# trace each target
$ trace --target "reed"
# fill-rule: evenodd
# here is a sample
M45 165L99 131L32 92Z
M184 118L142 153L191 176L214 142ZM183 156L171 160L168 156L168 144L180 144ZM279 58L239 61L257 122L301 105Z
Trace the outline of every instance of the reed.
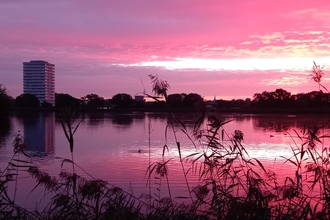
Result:
M192 204L194 201L191 192L190 186L187 177L187 173L184 166L183 161L181 150L181 145L178 139L177 135L177 131L175 127L175 123L178 123L181 127L181 131L182 131L186 134L189 139L191 139L185 126L183 122L177 118L170 107L168 103L168 99L167 92L170 87L167 81L159 79L158 76L150 75L149 76L152 82L152 90L155 96L149 95L148 93L144 92L143 94L148 97L153 99L158 102L162 102L161 99L165 99L165 102L163 102L167 109L169 117L170 117L170 122L167 128L170 127L171 130L174 137L176 146L178 151L181 167L185 181L189 194ZM161 164L164 164L162 165L158 165L164 168L167 162ZM167 133L168 129L166 129L165 132L165 137L168 137ZM166 143L163 148L163 153L167 147ZM167 183L168 181L167 175L163 175L167 177ZM169 194L171 195L170 191L169 189ZM150 167L148 168L151 172Z

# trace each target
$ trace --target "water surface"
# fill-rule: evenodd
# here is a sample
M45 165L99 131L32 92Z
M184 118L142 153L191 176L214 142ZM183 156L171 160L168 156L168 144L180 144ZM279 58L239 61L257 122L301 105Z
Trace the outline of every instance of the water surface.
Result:
M89 174L96 178L105 180L128 191L132 191L137 196L149 192L146 173L148 166L154 162L171 159L169 163L169 181L172 193L176 197L188 197L188 191L182 173L176 142L171 127L167 127L170 121L169 115L162 113L94 113L81 115L79 119L83 119L74 137L74 160L83 170L77 169L78 174L89 179ZM302 134L306 126L325 125L324 134L330 133L328 124L329 118L322 116L309 115L229 114L216 113L216 117L223 121L232 120L223 126L227 134L222 144L230 144L229 140L236 129L242 131L244 135L243 145L247 150L250 156L257 158L264 164L267 169L272 169L280 177L290 176L294 179L295 167L289 163L283 164L286 159L282 158L292 156L292 147L302 144L296 136ZM54 113L30 113L28 114L18 114L10 118L10 126L8 132L2 132L0 139L0 162L1 170L5 169L13 154L12 142L16 134L22 134L27 145L27 149L31 156L31 162L52 175L57 175L63 169L72 172L72 164L64 163L61 169L61 163L64 158L71 159L69 147L60 123ZM19 204L27 208L42 207L44 193L41 189L31 192L36 183L27 173L22 171L19 175L16 196ZM202 151L203 147L191 136L195 144L182 132L180 126L176 126L175 131L184 157L198 151ZM190 134L199 116L198 114L180 114L176 115L185 125ZM165 179L156 179L152 176L151 186L152 194L158 192L156 188L161 184L161 197L169 196ZM198 181L198 175L190 171L189 180L191 187L195 186ZM15 184L11 184L9 190L12 196L14 195ZM164 145L168 147L164 157L162 157ZM185 163L186 171L191 168L191 164ZM323 140L325 145L329 144L329 140ZM177 201L188 201L183 199Z

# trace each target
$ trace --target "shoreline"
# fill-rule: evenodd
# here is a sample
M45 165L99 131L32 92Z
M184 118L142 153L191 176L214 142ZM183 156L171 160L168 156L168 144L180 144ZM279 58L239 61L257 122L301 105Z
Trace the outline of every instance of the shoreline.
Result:
M204 111L210 113L230 113L253 114L325 114L330 113L330 108L321 108L323 109L318 108L286 109L258 109L254 108L234 109L226 109L214 109ZM79 108L74 110L78 112L111 112L115 113L138 112L168 112L168 110L163 108L134 108L126 109L128 108L108 109L93 109ZM17 112L61 112L61 109L51 108L15 108L10 111L10 113ZM193 109L179 108L177 109L171 109L171 112L176 112L180 113L185 112L193 113L194 112L199 113L203 111Z

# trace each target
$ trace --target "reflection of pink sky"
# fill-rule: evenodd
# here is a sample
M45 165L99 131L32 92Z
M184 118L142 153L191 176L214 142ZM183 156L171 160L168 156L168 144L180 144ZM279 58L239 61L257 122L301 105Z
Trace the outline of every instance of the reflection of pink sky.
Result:
M88 122L84 122L80 127L76 136L75 161L95 177L107 180L108 182L122 187L127 190L131 183L137 196L141 193L147 193L146 180L146 171L149 164L148 131L148 125L149 121L148 117L138 119L134 118L131 125L114 125L106 118L100 121L98 125L90 126ZM242 143L251 158L256 158L261 161L266 169L274 171L280 183L288 176L294 179L296 167L289 162L284 164L285 160L283 157L288 158L292 156L291 146L294 148L301 146L301 142L295 137L294 129L300 132L301 126L311 121L315 120L315 117L304 117L289 118L284 115L275 115L236 117L232 115L225 115L227 119L233 118L237 119L223 126L230 136L237 129L241 130L244 134L244 142ZM165 160L172 160L168 163L169 171L169 180L174 192L180 195L187 196L186 188L179 160L179 156L172 132L168 132L168 141L165 140L165 132L166 120L163 118L150 117L152 131L150 138L151 163L162 161L162 152L164 144L168 144L169 150L165 154ZM197 151L191 143L189 139L179 131L177 133L181 145L183 158ZM68 151L66 144L58 136L59 141L56 142L56 156L63 157L67 157ZM189 175L191 186L195 186L198 179L198 175L193 175L193 170L189 170L192 175ZM191 124L189 127L189 121L194 121L194 117L187 115L185 122L188 123L188 130L191 130ZM166 180L163 179L163 196L167 196ZM196 144L198 152L202 152L202 146ZM186 171L191 168L191 164L185 163ZM229 146L231 143L225 138L224 145ZM153 178L153 190L155 190L154 180ZM70 169L70 163L65 168ZM141 153L137 152L141 148ZM327 145L329 141L324 142ZM294 144L293 140L298 144ZM58 170L57 166L54 170ZM329 131L328 128L325 133Z
M165 143L169 146L169 151L165 155L165 160L172 159L169 163L169 179L172 192L175 196L188 196L179 160L178 153L172 133L169 131L167 143L165 139L165 129L167 122L165 114L149 113L141 113L134 116L130 114L124 115L129 123L123 124L115 124L114 115L109 113L108 117L91 119L87 116L75 134L74 161L94 177L103 179L128 191L131 184L135 197L143 193L149 193L146 184L146 171L149 164L148 131L148 123L151 122L150 148L151 154L151 163L162 161L162 150ZM238 115L228 115L218 114L219 119L236 119L223 127L230 136L237 129L244 133L244 140L243 144L251 158L255 157L262 162L266 169L274 170L280 185L284 178L288 176L294 179L295 166L289 163L283 164L284 160L281 156L288 157L292 156L290 146L295 146L288 134L292 135L298 146L302 143L295 138L294 128L299 134L303 125L322 119L322 117L303 115L289 118L285 115ZM58 174L60 170L61 158L70 158L69 146L64 136L60 124L56 123L55 132L55 153L50 157L39 160L32 158L40 168L54 175ZM194 145L178 130L178 139L181 144L183 157L196 152ZM4 159L0 164L4 167L12 155L12 140L8 138L7 143L0 151ZM20 180L22 195L26 196L35 185L35 181L24 177L24 182ZM190 132L197 117L193 114L176 115L182 119ZM192 187L196 186L199 177L190 170L189 181ZM12 132L22 129L22 121L16 118L13 122ZM162 188L161 197L168 196L166 180L162 178ZM156 192L156 180L152 175L152 193ZM70 172L72 168L71 163L65 163L63 168ZM77 172L90 179L90 177L77 168ZM186 172L191 167L189 163L185 163ZM325 134L330 133L330 129L326 127ZM329 140L325 140L325 146L329 146ZM197 149L200 153L201 146L197 144ZM224 145L231 144L226 139ZM30 207L28 203L24 199L23 203ZM137 152L141 148L141 153Z
M205 97L230 98L242 98L251 97L254 93L282 88L294 93L311 91L319 88L307 77L314 61L328 69L329 51L329 4L326 0L293 2L283 1L270 2L261 0L220 2L215 0L203 1L170 1L162 2L149 0L135 2L127 1L107 1L101 0L94 4L89 1L51 2L29 1L10 1L2 2L0 8L0 27L3 31L0 37L0 82L6 86L13 97L22 93L22 62L37 59L46 60L56 65L56 93L68 93L78 98L92 92L107 98L122 91L134 95L143 90L140 80L150 92L148 74L158 74L160 78L168 80L171 85L170 93L195 92ZM326 74L322 83L327 87L328 79Z

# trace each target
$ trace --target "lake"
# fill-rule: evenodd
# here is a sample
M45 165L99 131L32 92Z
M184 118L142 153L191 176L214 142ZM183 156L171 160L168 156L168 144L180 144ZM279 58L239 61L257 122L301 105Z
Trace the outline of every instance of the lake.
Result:
M78 168L76 173L90 180L89 174L95 178L104 180L133 193L136 197L149 192L146 172L149 165L162 160L170 160L168 164L169 170L168 176L172 193L178 202L190 202L187 198L188 192L184 178L175 139L170 127L166 127L170 119L166 113L106 113L88 113L80 115L80 119L84 118L74 136L74 160L84 171ZM244 133L243 144L250 156L256 158L262 162L266 168L274 171L280 179L289 176L295 178L295 166L286 162L283 158L292 156L291 147L302 143L297 139L297 134L302 134L305 126L320 125L326 124L322 134L329 134L329 118L319 115L253 114L231 114L215 113L216 117L223 121L232 120L223 126L228 136L223 139L224 144L230 144L229 139L237 129ZM55 177L61 170L61 163L65 158L71 159L69 146L59 121L53 113L31 113L17 113L10 118L10 127L1 130L0 141L0 167L2 172L12 158L13 152L12 142L17 134L23 135L32 163ZM31 192L37 183L26 172L20 171L17 181L16 202L26 209L32 209L43 206L45 192L40 188ZM191 136L195 144L181 131L180 126L174 128L180 144L183 158L204 148ZM160 188L160 197L169 196L165 179L156 178L152 174L151 179L151 194L158 193L157 188ZM190 135L199 116L197 113L178 113L177 116L185 125ZM189 173L188 178L191 187L197 185L199 175L191 169L191 164L187 162L184 166ZM72 165L64 162L63 169L72 172ZM9 195L14 196L15 184L10 184L9 189ZM162 155L164 144L168 146L163 159ZM325 145L329 145L329 140L323 140Z

